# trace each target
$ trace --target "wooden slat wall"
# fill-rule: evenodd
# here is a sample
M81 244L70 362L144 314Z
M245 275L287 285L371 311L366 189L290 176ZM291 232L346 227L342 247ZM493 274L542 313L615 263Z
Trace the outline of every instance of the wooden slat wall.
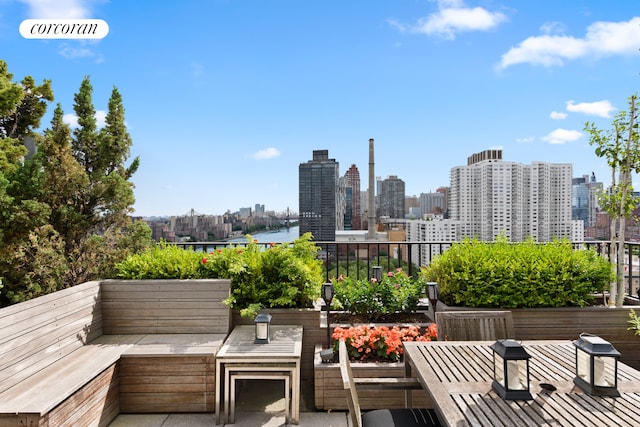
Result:
M84 426L91 427L97 427L108 426L117 416L120 412L119 397L119 384L120 380L118 364L113 364L94 379L43 417L40 422L39 426L62 427Z
M54 363L102 334L102 323L99 282L89 282L5 308L0 311L0 392L8 389L39 370Z
M105 334L158 334L229 333L231 324L229 308L221 302L228 297L230 292L230 280L216 279L214 280L190 280L186 281L170 280L152 280L136 281L108 280L102 282L103 330Z
M632 332L627 330L630 310L633 306L611 308L602 306L592 307L541 308L511 309L516 339L527 340L551 340L566 339L575 340L583 332L597 335L612 343L621 353L621 361L635 368L640 370L640 337L634 336ZM457 307L448 307L443 305L443 310L450 311L483 311L491 309L485 309Z
M339 364L335 363L327 364L321 363L318 354L316 361L314 384L315 404L316 409L323 410L348 410L347 401L340 371ZM360 405L362 410L385 408L405 408L405 390L357 390ZM355 378L380 378L391 377L404 378L405 370L403 363L358 363L354 362L350 364ZM424 390L411 390L413 407L420 408L433 408Z
M206 356L202 355L190 356L182 355L178 356L132 357L122 356L120 363L121 374L120 395L120 409L122 413L210 412L214 412L215 384L215 363L214 354Z
M621 361L635 368L640 370L640 337L634 336L632 332L627 330L628 325L630 307L615 308L595 307L586 307L584 308L552 308L518 309L512 310L516 337L523 340L577 339L580 333L585 332L597 335L612 343L621 354Z

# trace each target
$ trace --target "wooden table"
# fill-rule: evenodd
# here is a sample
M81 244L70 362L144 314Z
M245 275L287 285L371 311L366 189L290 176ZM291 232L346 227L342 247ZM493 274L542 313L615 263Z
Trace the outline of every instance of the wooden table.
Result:
M574 385L575 367L575 349L571 340L561 341L526 341L522 343L530 356L530 370L532 401L506 401L500 398L491 386L493 373L491 342L444 341L440 342L404 342L407 376L416 375L430 397L444 425L453 426L532 426L544 425L565 426L640 426L640 372L622 363L618 364L618 388L622 397L615 398L590 396ZM546 391L540 386L545 383L556 386L556 391Z
M240 377L244 375L248 378L252 375L263 378L282 379L282 374L286 373L289 377L290 390L285 391L291 393L291 409L287 408L287 412L291 414L292 422L298 425L299 419L300 393L300 366L302 346L303 327L298 325L270 325L270 344L254 344L255 325L243 325L235 327L216 356L216 385L215 402L216 424L220 424L221 408L221 402L224 402L225 424L229 419L229 403L234 404L235 396L230 396L230 384L231 376L234 372L238 373L235 377Z

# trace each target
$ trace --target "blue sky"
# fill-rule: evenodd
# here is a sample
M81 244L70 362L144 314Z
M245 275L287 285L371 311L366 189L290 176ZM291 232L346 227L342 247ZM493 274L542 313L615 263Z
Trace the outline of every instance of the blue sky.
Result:
M375 138L377 176L396 175L405 181L407 195L416 195L449 185L450 168L466 164L467 156L486 149L502 148L504 160L526 163L541 161L573 164L574 177L595 172L598 180L608 183L610 173L604 160L597 158L583 129L586 121L595 122L600 128L609 129L615 113L627 107L627 98L640 88L640 10L629 0L464 0L306 0L113 1L99 0L0 0L0 57L6 61L16 81L30 74L39 82L50 78L56 98L73 124L73 98L86 74L92 79L95 109L104 111L113 86L122 93L129 130L133 140L132 155L141 157L141 167L134 176L137 215L180 215L192 209L211 215L263 203L268 210L298 209L298 165L311 159L314 149L328 149L343 175L352 163L358 166L365 191L368 171L368 139ZM102 40L25 40L18 31L21 21L31 18L101 18L109 24L109 34ZM52 105L42 127L49 127Z

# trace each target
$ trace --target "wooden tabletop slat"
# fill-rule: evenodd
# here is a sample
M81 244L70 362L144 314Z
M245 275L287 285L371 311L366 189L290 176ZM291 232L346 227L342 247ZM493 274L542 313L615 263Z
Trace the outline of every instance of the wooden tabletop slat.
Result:
M409 368L418 379L440 413L445 424L458 427L467 425L498 426L578 425L585 426L636 426L640 419L640 372L622 363L618 363L618 389L623 396L616 398L593 396L585 393L573 383L575 372L575 348L570 340L557 341L536 341L522 342L530 356L530 388L534 399L527 401L505 401L491 387L493 369L491 342L453 342L405 343L405 355ZM556 390L552 392L541 389L541 382L555 385Z

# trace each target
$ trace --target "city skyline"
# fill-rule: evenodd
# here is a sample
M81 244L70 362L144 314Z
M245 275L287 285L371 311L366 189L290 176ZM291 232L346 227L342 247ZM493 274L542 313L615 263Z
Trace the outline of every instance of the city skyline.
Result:
M502 149L505 160L527 164L535 161L572 164L574 177L594 174L606 187L610 173L605 161L597 158L584 130L585 121L595 122L600 129L610 129L614 115L627 108L627 98L636 92L640 82L640 16L623 0L604 2L597 0L519 2L494 0L354 1L267 2L249 1L157 1L150 7L140 2L106 2L98 0L62 0L52 3L33 0L5 0L0 3L0 49L16 82L31 74L37 83L50 78L55 97L39 130L48 129L55 104L61 103L67 123L74 124L73 98L84 76L89 76L94 89L93 101L101 121L113 86L122 93L128 128L133 141L131 157L140 156L141 166L133 178L136 216L179 216L191 210L213 215L261 204L274 211L298 210L298 168L313 150L327 149L340 165L340 177L355 163L363 177L368 173L368 139L375 139L376 177L396 176L406 182L405 195L414 197L449 185L451 169L465 164L468 155L490 149ZM22 38L19 23L29 18L89 18L105 20L110 30L103 40L42 40Z

